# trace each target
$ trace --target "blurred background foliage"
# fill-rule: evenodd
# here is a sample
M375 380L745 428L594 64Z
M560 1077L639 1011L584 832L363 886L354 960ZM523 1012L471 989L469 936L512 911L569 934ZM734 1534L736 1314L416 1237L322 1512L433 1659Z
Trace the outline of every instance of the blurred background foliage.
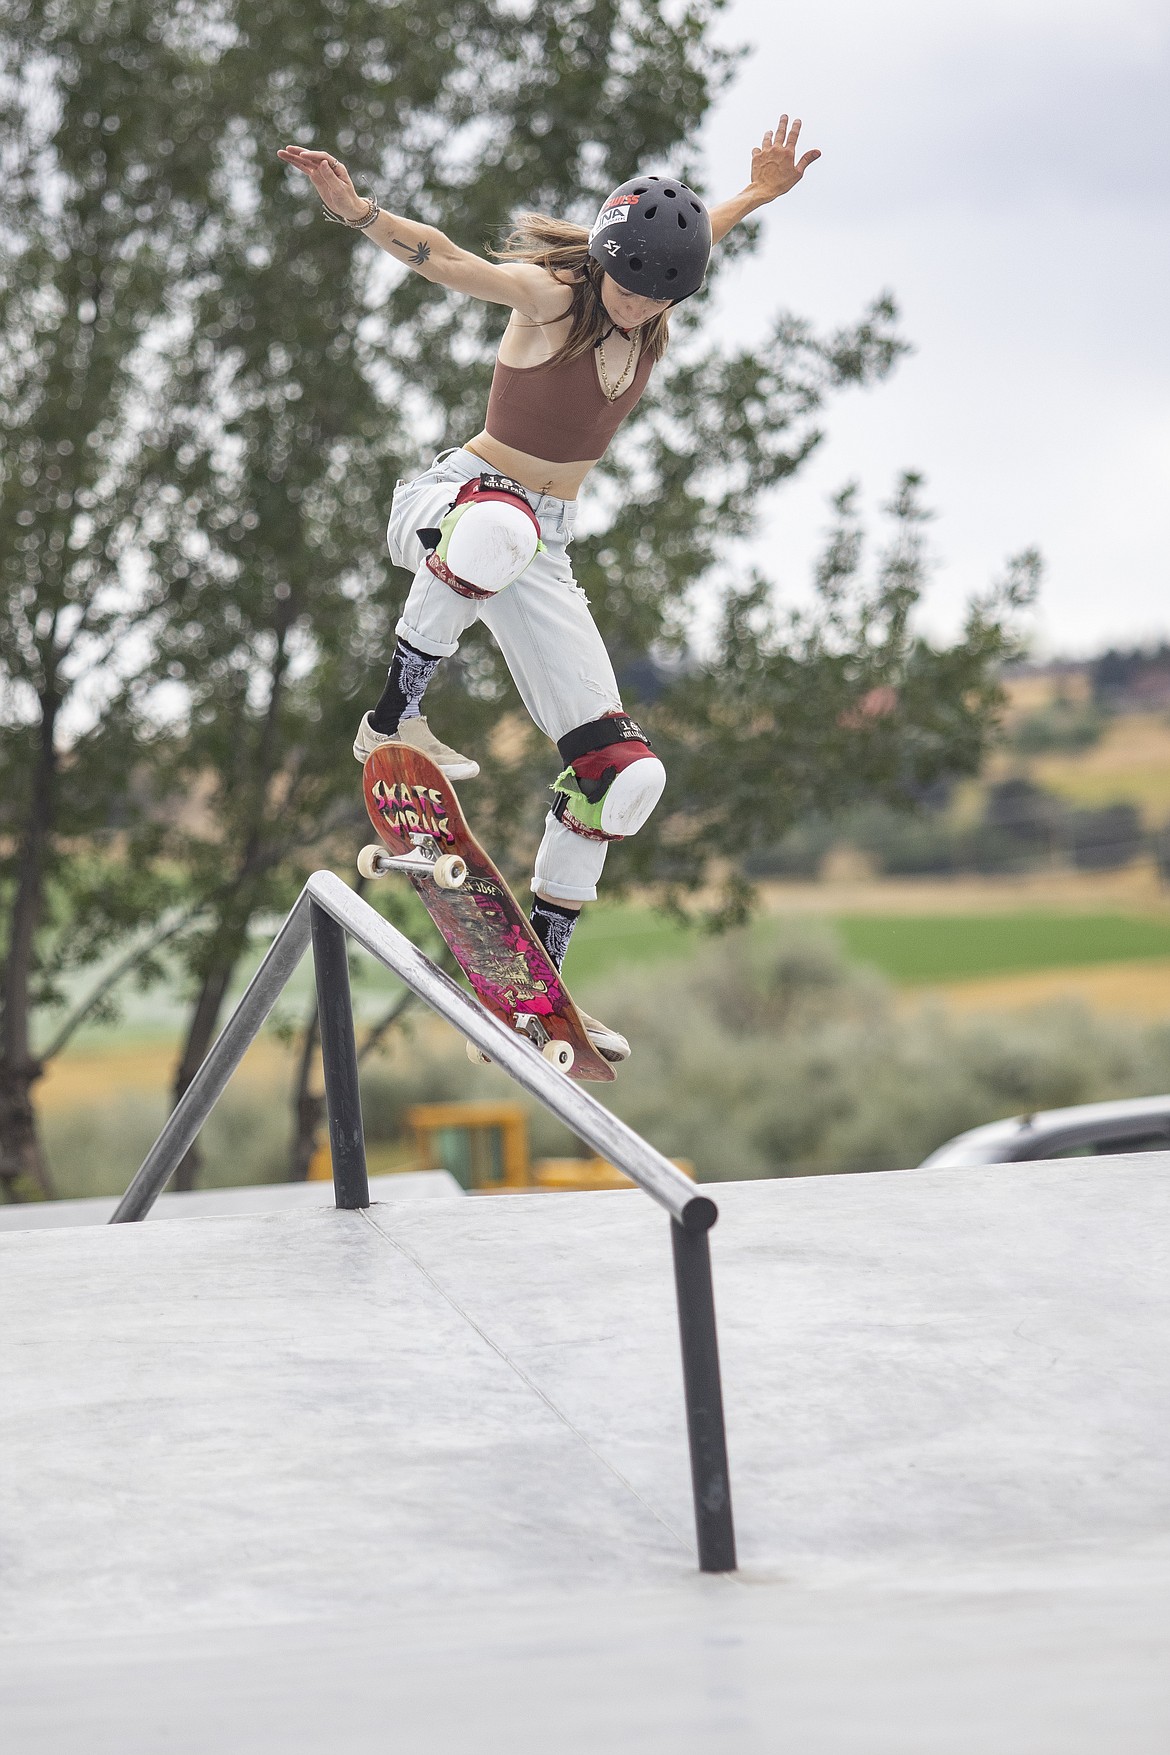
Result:
M365 832L349 745L355 720L377 692L405 582L389 565L381 534L394 480L479 428L503 312L437 290L319 218L315 202L274 157L286 140L329 146L390 205L437 224L471 249L499 239L520 206L585 218L632 167L675 169L703 186L690 146L735 57L711 42L718 0L437 1L423 10L377 0L12 0L0 21L0 430L0 1187L12 1198L53 1187L35 1100L46 1065L93 1016L113 1016L126 983L178 980L187 1006L170 1088L181 1094L215 1034L257 924L283 912L314 865L349 862ZM841 490L808 604L791 613L738 557L764 494L793 477L819 444L835 397L883 381L906 350L892 297L879 291L851 325L830 332L778 307L766 343L747 353L696 298L678 312L670 356L590 485L576 566L617 659L629 709L646 718L672 778L662 810L611 859L611 889L650 883L660 901L729 923L747 915L753 882L824 818L929 824L934 799L983 768L1041 563L1032 551L1010 559L951 642L926 640L914 615L931 570L923 480L900 475L871 559L852 487ZM475 631L436 685L432 711L444 734L484 761L472 809L477 829L517 880L529 861L557 758L526 723L494 645ZM1077 846L1115 841L1125 826L1079 824ZM713 275L753 242L749 226L716 259ZM380 893L379 904L407 919L408 901Z
M640 964L635 981L621 965L577 983L584 1004L620 1018L636 1041L636 1053L604 1096L613 1109L667 1153L690 1161L701 1178L713 1180L894 1169L917 1163L946 1138L992 1118L1074 1103L1165 1092L1170 1086L1170 1022L1137 1023L1101 1016L1072 1001L1048 1003L1023 1014L956 1015L929 997L915 1003L872 967L858 966L841 935L824 922L805 920L733 930L680 956ZM493 1098L524 1103L533 1156L578 1156L584 1149L560 1124L495 1069L469 1066L459 1038L417 1016L411 1031L363 1067L362 1094L368 1149L376 1165L387 1147L410 1153L406 1114L414 1103ZM51 1110L46 1131L64 1195L119 1192L166 1115L161 1095L124 1092L95 1118L76 1109ZM207 1126L207 1184L285 1180L290 1126L282 1097L287 1067L261 1081L231 1087Z

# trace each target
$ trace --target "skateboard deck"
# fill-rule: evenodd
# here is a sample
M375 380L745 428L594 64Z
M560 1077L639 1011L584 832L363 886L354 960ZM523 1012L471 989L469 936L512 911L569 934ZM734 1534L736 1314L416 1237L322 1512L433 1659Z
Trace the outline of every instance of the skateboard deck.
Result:
M592 1045L561 976L536 937L515 896L466 823L452 784L429 758L405 745L390 745L374 751L364 763L363 789L368 815L390 859L375 848L365 849L358 865L365 876L389 875L396 869L407 875L483 1007L500 1021L528 1036L551 1060L567 1061L564 1044L573 1051L570 1077L601 1082L614 1080L613 1068ZM413 863L396 867L389 860L405 858Z

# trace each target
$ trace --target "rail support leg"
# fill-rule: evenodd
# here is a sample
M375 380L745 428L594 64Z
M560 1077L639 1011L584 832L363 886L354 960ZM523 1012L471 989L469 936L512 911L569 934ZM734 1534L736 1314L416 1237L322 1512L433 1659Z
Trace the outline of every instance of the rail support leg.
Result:
M337 1207L349 1209L366 1208L370 1202L358 1076L345 931L323 908L313 901L310 915L330 1144Z
M671 1229L700 1570L707 1572L734 1571L737 1566L708 1237L707 1230L688 1231L672 1218Z

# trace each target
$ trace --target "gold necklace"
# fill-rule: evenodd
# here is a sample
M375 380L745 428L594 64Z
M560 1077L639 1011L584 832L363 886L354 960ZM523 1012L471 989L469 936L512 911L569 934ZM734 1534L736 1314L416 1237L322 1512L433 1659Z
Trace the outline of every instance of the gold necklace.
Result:
M604 337L598 348L598 360L603 391L607 399L612 403L622 393L631 374L639 351L639 339L636 331L630 338L630 346L626 362L615 387L611 385L606 369L604 354L604 346L609 337Z

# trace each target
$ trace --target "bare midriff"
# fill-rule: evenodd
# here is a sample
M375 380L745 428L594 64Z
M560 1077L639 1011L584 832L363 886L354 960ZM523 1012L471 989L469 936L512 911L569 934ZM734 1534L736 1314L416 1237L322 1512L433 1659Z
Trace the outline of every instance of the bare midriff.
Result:
M551 462L515 449L492 438L485 430L466 442L464 448L481 458L493 469L509 476L531 492L547 494L568 501L575 500L587 475L599 459L591 459L566 463Z

